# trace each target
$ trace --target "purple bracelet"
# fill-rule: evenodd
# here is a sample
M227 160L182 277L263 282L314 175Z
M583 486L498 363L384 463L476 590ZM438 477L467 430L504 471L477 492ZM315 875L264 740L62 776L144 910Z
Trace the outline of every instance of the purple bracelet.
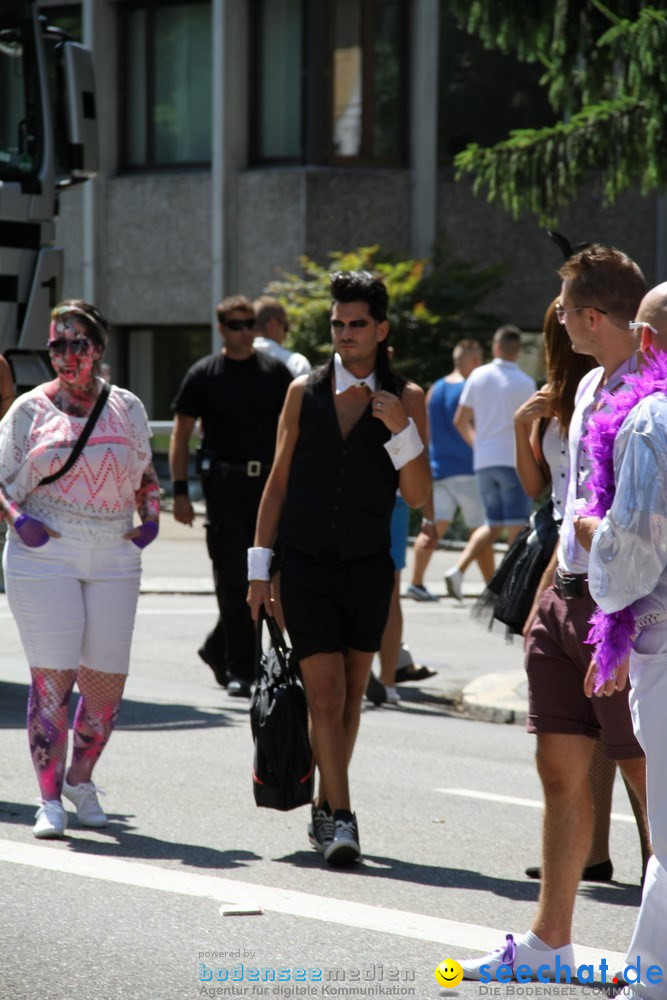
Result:
M13 526L19 536L24 544L29 547L41 547L49 541L49 535L43 523L30 515L22 513L15 520Z
M141 524L138 530L139 532L137 536L131 539L132 543L139 548L143 549L151 543L157 537L159 529L159 524L151 519Z

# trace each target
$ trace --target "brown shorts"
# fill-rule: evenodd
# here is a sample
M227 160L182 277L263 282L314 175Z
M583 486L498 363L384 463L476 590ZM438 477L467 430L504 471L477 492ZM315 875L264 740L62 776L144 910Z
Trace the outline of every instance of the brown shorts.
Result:
M589 631L589 620L595 608L592 598L585 596L565 600L554 586L550 586L542 595L536 617L526 643L525 665L528 677L529 707L527 726L528 732L582 735L602 740L605 756L615 760L638 758L644 755L634 735L628 700L629 686L611 696L587 698L583 691L583 681L591 659L592 647L583 643Z

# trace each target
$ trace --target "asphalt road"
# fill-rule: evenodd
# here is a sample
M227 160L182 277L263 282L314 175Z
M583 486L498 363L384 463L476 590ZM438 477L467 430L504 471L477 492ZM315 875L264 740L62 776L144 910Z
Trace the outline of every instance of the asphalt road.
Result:
M492 725L459 717L447 700L446 681L516 667L521 653L470 624L466 608L443 601L436 605L404 604L411 643L419 657L440 666L441 689L414 691L397 708L365 708L352 770L353 797L360 825L364 863L349 872L328 869L306 841L306 809L284 814L256 809L250 788L251 744L246 704L228 698L193 652L214 616L210 594L192 592L205 564L186 544L177 564L181 577L190 573L191 593L145 593L140 600L131 670L121 721L95 775L111 822L105 831L86 831L73 824L62 842L37 842L31 835L36 785L27 750L24 724L27 681L17 634L4 598L0 598L0 754L4 765L0 810L0 997L64 1000L71 998L194 998L198 996L415 996L420 998L489 996L475 983L444 991L435 981L433 971L444 958L475 954L503 943L505 934L527 929L538 887L523 876L525 865L539 861L540 789L533 761L534 743L518 725ZM581 885L574 926L578 961L606 957L612 967L627 947L639 900L640 853L625 793L618 789L612 833L613 885ZM514 996L585 996L584 987L514 987ZM269 976L283 969L282 981L253 982L248 976L252 967ZM157 554L146 579L159 579Z

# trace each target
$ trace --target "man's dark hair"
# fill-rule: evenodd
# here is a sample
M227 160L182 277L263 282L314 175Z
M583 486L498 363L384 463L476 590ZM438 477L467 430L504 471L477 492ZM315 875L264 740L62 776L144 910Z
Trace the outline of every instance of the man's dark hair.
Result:
M252 316L255 316L253 305L247 297L240 295L230 296L222 300L216 307L216 313L218 322L224 325L230 314L236 310L243 310L247 312Z
M635 317L638 306L646 291L645 280L640 268L630 257L618 249L596 244L592 244L568 259L558 271L559 276L569 282L569 293L575 305L598 307L616 320L617 325L623 327Z
M385 284L381 279L366 271L340 271L330 275L332 303L365 302L372 318L377 322L387 321L389 298ZM399 396L407 381L391 368L388 354L389 336L377 344L376 371L380 382L393 387Z
M378 322L386 321L389 301L387 289L383 281L366 271L340 271L330 275L332 298L334 302L345 303L357 301L362 301L367 304L370 315Z

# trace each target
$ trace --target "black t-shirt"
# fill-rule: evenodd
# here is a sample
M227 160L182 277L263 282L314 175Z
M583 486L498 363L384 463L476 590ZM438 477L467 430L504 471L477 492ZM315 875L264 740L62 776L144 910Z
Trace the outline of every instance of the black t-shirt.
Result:
M188 371L172 404L172 410L202 421L204 446L211 451L217 459L232 463L256 460L269 464L273 461L278 420L292 376L284 364L263 352L257 351L246 361L233 360L220 353L208 356L195 363Z

